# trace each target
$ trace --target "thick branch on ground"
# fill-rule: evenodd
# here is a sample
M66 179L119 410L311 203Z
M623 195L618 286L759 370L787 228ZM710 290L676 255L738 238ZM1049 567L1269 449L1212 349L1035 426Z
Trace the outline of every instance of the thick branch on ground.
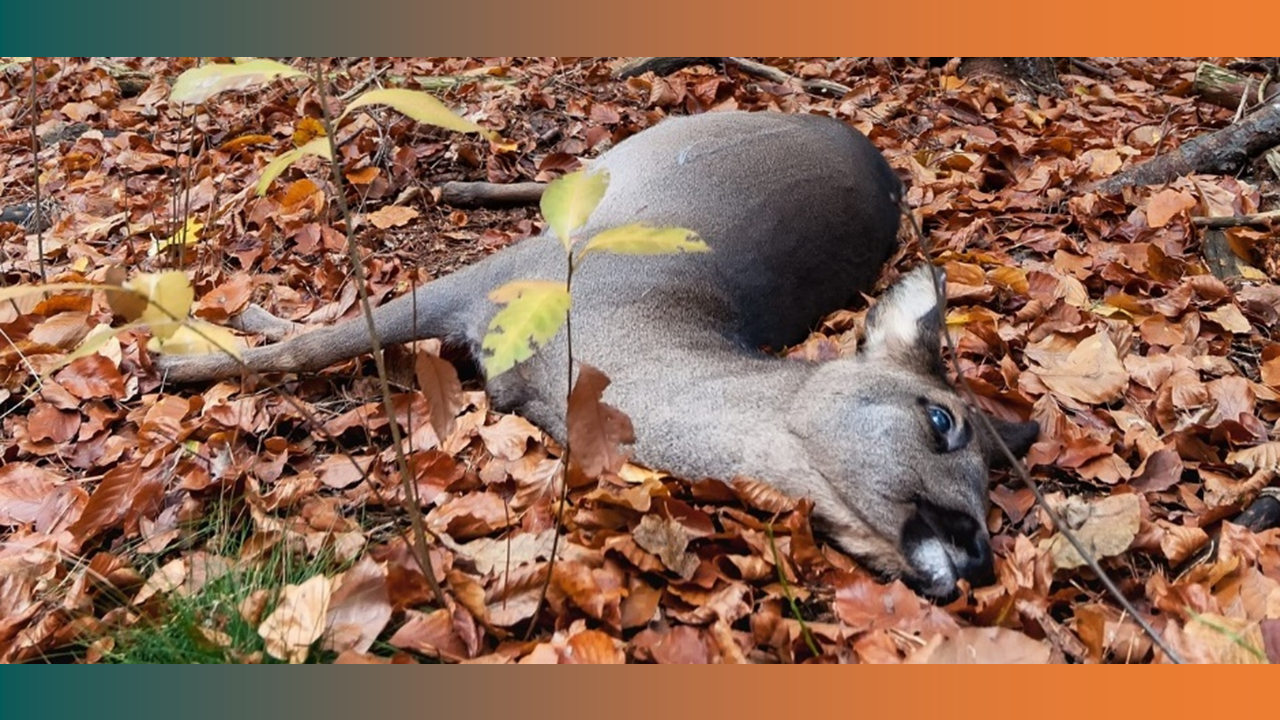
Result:
M957 69L957 76L964 78L992 78L1001 80L1019 89L1024 88L1036 93L1059 96L1064 93L1057 72L1053 58L1045 57L963 57Z
M684 68L696 65L710 65L714 67L731 66L749 75L762 78L780 84L795 84L806 92L813 94L841 96L850 92L850 88L840 83L826 79L808 79L796 77L776 68L741 57L639 57L630 60L617 67L614 71L614 76L623 79L633 77L651 71L658 75L667 75Z
M1212 173L1225 174L1233 172L1254 156L1280 143L1280 102L1274 102L1261 108L1238 123L1189 140L1174 151L1133 167L1094 186L1091 190L1103 193L1113 193L1132 185L1146 185L1162 183L1193 173Z
M1242 106L1248 108L1271 100L1280 94L1280 83L1273 80L1264 86L1263 81L1255 77L1237 72L1208 63L1201 63L1197 69L1193 85L1193 89L1203 100L1231 110L1236 110ZM1263 88L1261 98L1259 94L1259 87Z
M456 207L506 207L528 205L537 205L545 188L545 183L530 182L503 184L484 182L473 182L451 181L441 186L441 202Z
M714 67L721 67L723 59L718 57L636 57L625 62L614 69L613 74L615 78L624 79L638 76L650 71L656 75L661 76L671 74L687 67L698 65L710 65Z

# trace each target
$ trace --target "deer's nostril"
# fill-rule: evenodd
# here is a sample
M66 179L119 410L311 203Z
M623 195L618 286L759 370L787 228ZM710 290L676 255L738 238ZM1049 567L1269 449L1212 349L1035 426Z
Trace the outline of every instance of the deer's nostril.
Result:
M970 581L973 586L983 586L992 584L995 580L993 557L990 545L985 533L981 531L972 535L966 547L962 548L963 552L963 559L957 566L958 575Z

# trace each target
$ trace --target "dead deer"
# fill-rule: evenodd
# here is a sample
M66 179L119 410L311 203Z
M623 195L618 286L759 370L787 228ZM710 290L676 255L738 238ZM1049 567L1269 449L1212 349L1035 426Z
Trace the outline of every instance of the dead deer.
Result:
M902 185L882 156L864 136L832 118L767 113L721 112L665 120L608 150L590 167L609 171L609 188L581 236L635 222L694 229L712 252L636 258L600 255L574 276L574 356L604 371L613 380L603 399L631 416L637 440L632 452L639 462L690 479L748 476L768 482L785 493L814 500L817 528L866 565L934 597L952 596L960 579L980 584L991 579L993 564L985 518L991 445L944 374L935 288L942 274L926 266L904 276L868 312L864 344L854 356L819 364L790 361L760 351L796 343L824 316L869 291L897 245ZM383 344L438 337L476 353L497 307L486 293L513 279L564 279L564 256L560 241L549 232L524 240L374 310L375 324ZM496 408L521 414L563 441L567 356L562 333L546 347L486 385ZM371 351L364 319L356 318L244 352L243 361L257 373L309 372ZM163 356L158 365L171 381L188 382L237 376L243 369L227 355ZM994 423L1012 449L1023 453L1039 431L1035 423Z

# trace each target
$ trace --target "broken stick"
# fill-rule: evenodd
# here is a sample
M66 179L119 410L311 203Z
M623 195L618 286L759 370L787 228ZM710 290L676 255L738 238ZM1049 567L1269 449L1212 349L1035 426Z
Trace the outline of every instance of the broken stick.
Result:
M529 182L503 184L478 181L474 182L452 181L441 185L441 202L456 207L508 207L538 204L545 188L545 183Z

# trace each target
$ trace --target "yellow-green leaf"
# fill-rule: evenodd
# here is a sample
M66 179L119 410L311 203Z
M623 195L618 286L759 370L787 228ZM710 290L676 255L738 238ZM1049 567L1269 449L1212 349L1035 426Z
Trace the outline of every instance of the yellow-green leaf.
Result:
M183 324L168 338L153 337L151 347L162 353L173 355L197 355L218 352L224 352L238 359L241 357L241 345L234 333L224 327L197 320L189 320Z
M261 59L254 59L242 63L232 64L211 64L183 72L176 80L170 95L171 102L198 104L219 93L229 90L242 90L249 89L281 77L294 77L304 75L303 72L277 61Z
M264 195L272 182L278 177L291 165L306 154L315 155L327 159L331 159L331 152L328 138L323 136L315 138L301 146L282 154L274 159L265 167L257 185L256 191L259 196Z
M203 229L203 224L194 218L188 218L183 227L179 228L173 235L162 240L157 239L153 240L148 255L153 257L172 247L195 244L199 239L200 233Z
M571 239L574 232L581 228L604 196L608 182L608 174L602 171L588 174L585 170L565 175L547 185L541 199L540 206L542 213L548 224L567 250L571 247Z
M685 228L673 227L656 227L640 224L631 224L606 230L593 236L582 249L579 259L594 251L599 251L632 255L649 255L672 254L684 252L709 252L711 248L693 231Z
M151 327L152 336L163 341L174 335L187 317L194 300L194 290L184 271L175 270L156 273L140 274L123 286L150 300L139 320Z
M507 304L527 293L539 293L547 291L553 288L563 288L564 284L557 281L535 280L517 280L509 282L498 288L491 291L487 297L494 302L500 304Z
M563 283L548 281L518 281L499 288L490 294L491 299L507 305L494 316L482 344L484 354L483 361L487 376L492 379L533 355L535 351L552 339L567 319L571 304L571 297Z
M490 139L498 139L497 134L459 116L435 97L427 93L413 90L392 88L373 90L359 96L344 110L343 117L360 107L371 105L387 105L416 121L460 132L473 132L478 133Z

